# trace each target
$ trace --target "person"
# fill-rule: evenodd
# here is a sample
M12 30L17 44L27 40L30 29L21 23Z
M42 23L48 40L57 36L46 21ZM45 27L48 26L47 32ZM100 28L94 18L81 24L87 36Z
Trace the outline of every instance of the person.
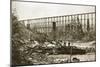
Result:
M64 46L66 46L66 42L64 42Z
M68 42L68 46L70 47L70 42Z

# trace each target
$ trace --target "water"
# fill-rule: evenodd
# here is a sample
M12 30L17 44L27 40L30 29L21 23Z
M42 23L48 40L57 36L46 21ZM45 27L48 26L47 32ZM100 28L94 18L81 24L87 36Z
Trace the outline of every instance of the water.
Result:
M95 55L95 53L87 53L89 54L81 55L71 55L71 61L73 62L72 58L73 59L74 58L76 58L80 60L80 62L87 61L95 61L96 60ZM61 61L65 61L70 60L70 55L64 54L60 55L49 55L48 58L53 58L54 62L56 63L60 63Z

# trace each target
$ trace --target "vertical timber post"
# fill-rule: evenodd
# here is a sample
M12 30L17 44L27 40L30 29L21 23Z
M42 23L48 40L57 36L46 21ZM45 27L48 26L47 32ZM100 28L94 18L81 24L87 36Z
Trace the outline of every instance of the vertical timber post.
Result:
M56 22L53 22L53 30L52 28L53 36L53 40L56 40Z
M88 18L87 20L87 32L89 32L90 31L89 20Z

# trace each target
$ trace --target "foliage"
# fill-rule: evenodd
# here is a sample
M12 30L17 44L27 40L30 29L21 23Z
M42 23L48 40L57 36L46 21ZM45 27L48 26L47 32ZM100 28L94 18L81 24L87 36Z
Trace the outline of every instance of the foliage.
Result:
M12 65L22 65L27 64L31 64L34 62L27 60L29 59L25 57L31 57L31 55L27 54L27 52L30 53L30 51L32 55L33 51L31 52L29 49L28 51L29 47L28 49L29 45L33 45L32 44L30 40L34 40L33 41L35 40L39 42L44 42L46 39L46 34L39 33L37 32L35 33L33 32L29 29L19 22L16 16L12 15ZM39 60L43 59L44 58L38 59L41 57L40 56L42 57L42 55L45 59L45 55L38 53L38 56L37 54L35 55L34 56L35 60L39 61L37 60L40 59ZM32 48L33 50L35 49L33 48Z
M29 42L30 36L28 35L32 35L32 32L27 29L23 24L19 23L19 22L16 16L12 15L12 64L15 65L21 65L27 63L27 61L25 61L24 54L22 50L21 51L21 47L24 47L25 45L26 42ZM24 48L24 49L25 49L26 48Z

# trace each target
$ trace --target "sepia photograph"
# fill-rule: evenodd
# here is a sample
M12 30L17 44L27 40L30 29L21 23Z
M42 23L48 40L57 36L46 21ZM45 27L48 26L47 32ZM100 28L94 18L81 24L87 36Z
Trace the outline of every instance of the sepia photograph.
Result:
M58 64L76 63L87 62L95 62L96 60L96 5L77 4L63 3L48 2L44 2L29 0L11 0L11 42L11 66L15 66L39 65Z

